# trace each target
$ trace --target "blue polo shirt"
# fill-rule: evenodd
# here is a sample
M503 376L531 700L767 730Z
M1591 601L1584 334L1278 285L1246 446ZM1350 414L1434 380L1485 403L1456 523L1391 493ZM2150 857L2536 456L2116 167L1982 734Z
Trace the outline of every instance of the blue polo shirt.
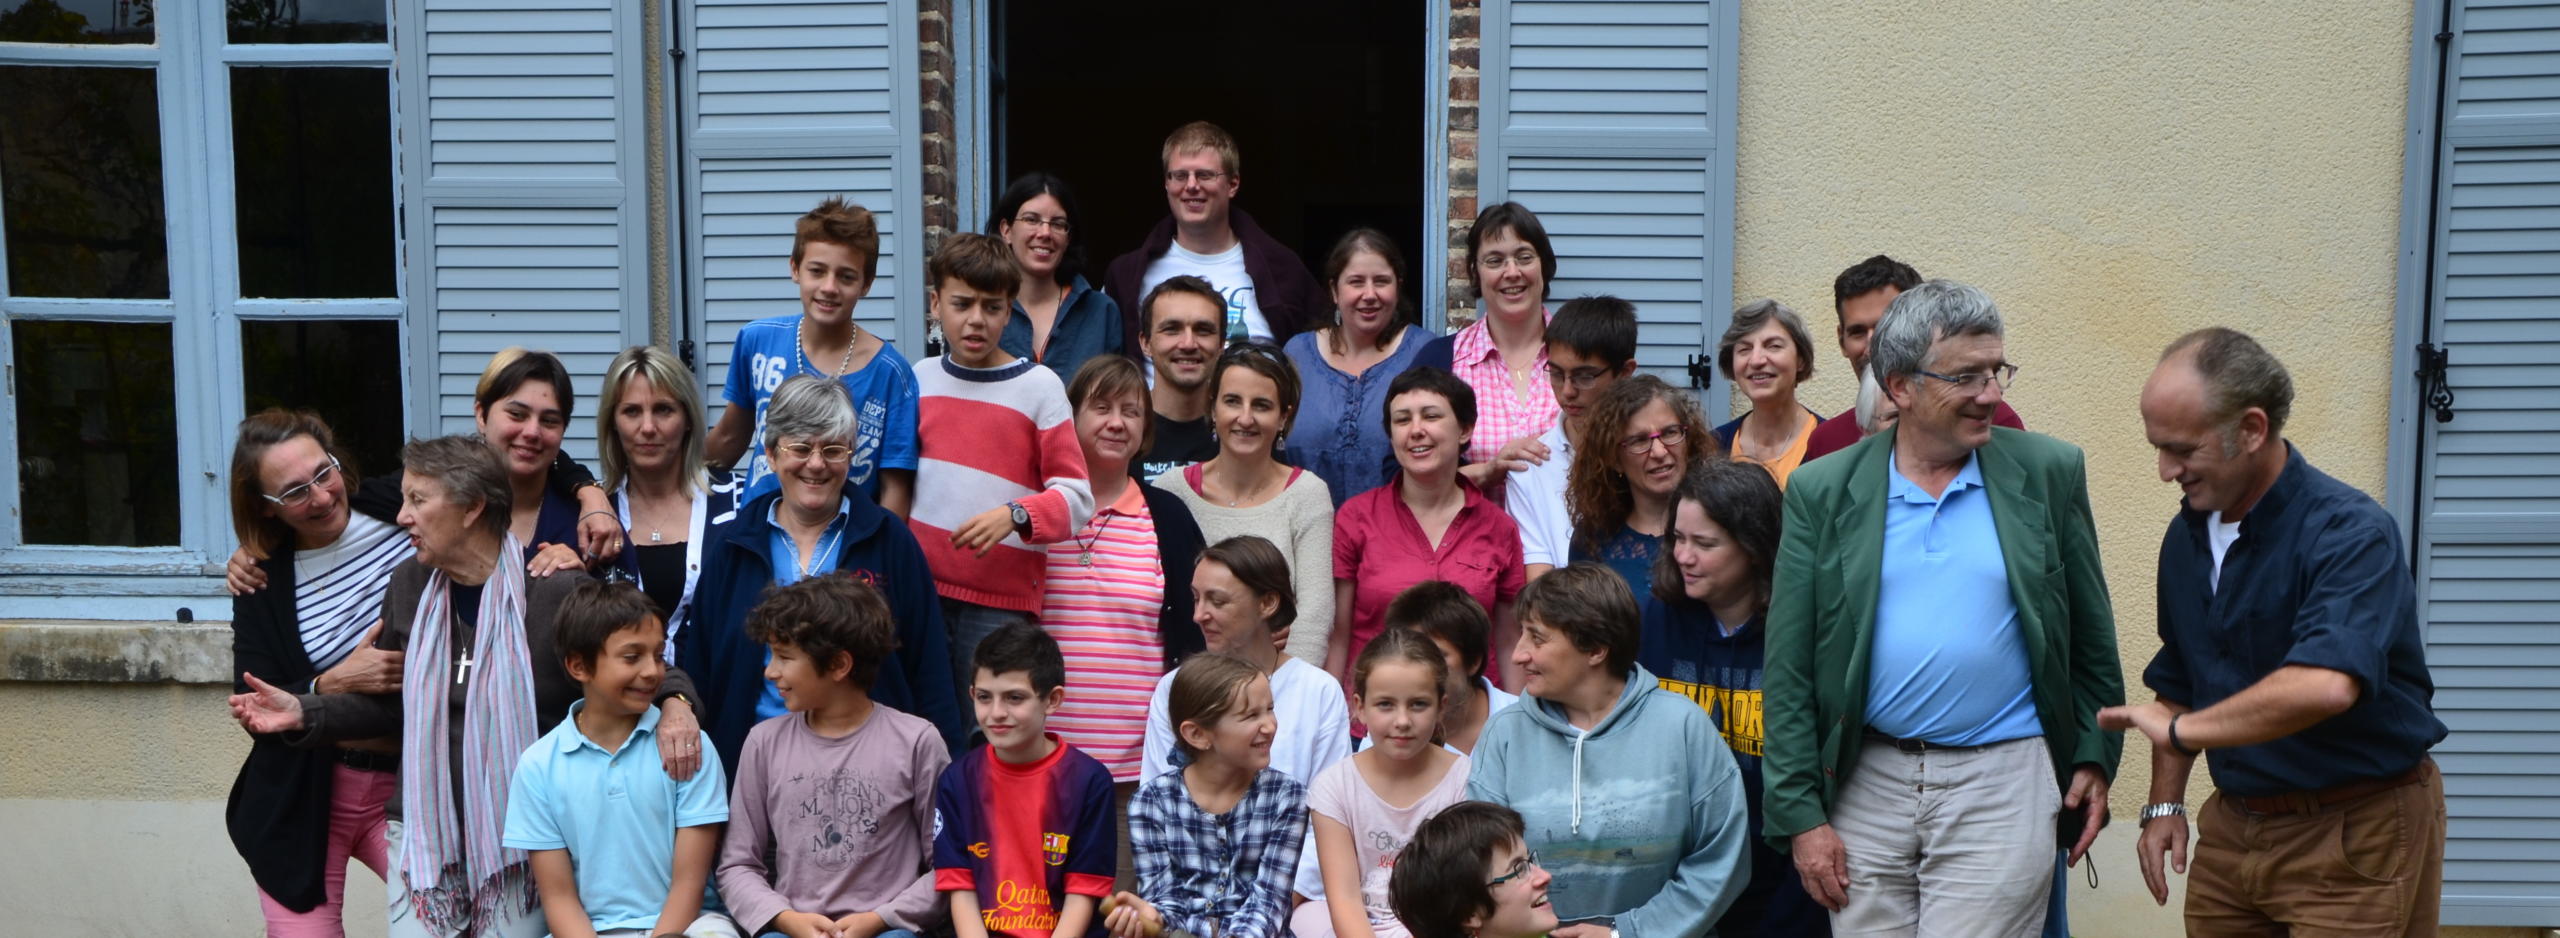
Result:
M2337 670L2354 678L2361 693L2348 710L2294 735L2261 744L2208 751L2205 759L2217 787L2234 795L2256 797L2315 790L2399 774L2412 768L2448 731L2431 710L2432 687L2416 612L2414 585L2395 523L2369 496L2313 468L2288 442L2287 464L2272 487L2248 510L2224 559L2218 589L2213 584L2207 513L2181 507L2161 543L2156 591L2162 647L2142 676L2159 698L2201 710L2232 696L2287 664Z
M1939 496L1933 496L1899 472L1898 455L1889 458L1881 579L1868 674L1867 725L1888 735L1954 746L1981 745L2041 735L2026 652L2000 540L1977 454L1971 457Z
M724 772L706 734L701 740L704 765L689 781L677 782L666 775L655 743L659 709L651 706L622 745L610 753L583 735L575 722L586 701L572 702L568 717L525 751L511 780L502 844L507 847L528 850L566 849L574 863L578 896L595 929L648 929L655 925L672 885L675 830L723 823L729 818ZM721 908L707 878L704 909Z

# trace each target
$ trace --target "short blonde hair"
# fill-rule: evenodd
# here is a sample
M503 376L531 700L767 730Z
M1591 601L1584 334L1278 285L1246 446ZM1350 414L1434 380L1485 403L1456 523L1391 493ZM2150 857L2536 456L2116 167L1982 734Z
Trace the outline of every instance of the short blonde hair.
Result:
M1240 173L1240 153L1234 138L1218 125L1205 121L1195 121L1179 127L1165 139L1160 159L1168 170L1171 159L1178 154L1207 150L1218 153L1224 173L1232 175Z
M652 344L629 347L612 361L605 376L596 417L598 450L603 472L602 482L608 492L621 490L629 469L615 415L629 379L636 377L647 382L660 394L672 399L686 421L680 444L683 481L698 491L707 484L700 393L690 371L672 354Z

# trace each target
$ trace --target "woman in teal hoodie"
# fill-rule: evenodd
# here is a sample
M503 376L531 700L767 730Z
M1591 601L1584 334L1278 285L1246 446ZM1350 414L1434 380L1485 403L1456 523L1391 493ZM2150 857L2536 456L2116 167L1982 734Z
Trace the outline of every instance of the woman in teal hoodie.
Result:
M1693 938L1704 935L1740 892L1749 875L1745 846L1749 839L1742 780L1709 716L1690 700L1659 688L1656 677L1636 664L1640 615L1633 593L1620 577L1597 563L1578 563L1533 580L1518 598L1523 632L1511 655L1525 675L1523 700L1493 717L1481 732L1467 796L1508 806L1522 815L1537 863L1555 875L1548 895L1563 925L1553 938Z

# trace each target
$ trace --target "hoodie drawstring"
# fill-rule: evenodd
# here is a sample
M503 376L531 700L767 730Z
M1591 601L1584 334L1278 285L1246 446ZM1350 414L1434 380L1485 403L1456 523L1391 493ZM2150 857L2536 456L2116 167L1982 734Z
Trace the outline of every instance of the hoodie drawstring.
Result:
M1571 828L1574 835L1579 836L1582 810L1580 793L1581 789L1583 758L1583 745L1588 736L1587 731L1575 734L1573 760L1571 794Z

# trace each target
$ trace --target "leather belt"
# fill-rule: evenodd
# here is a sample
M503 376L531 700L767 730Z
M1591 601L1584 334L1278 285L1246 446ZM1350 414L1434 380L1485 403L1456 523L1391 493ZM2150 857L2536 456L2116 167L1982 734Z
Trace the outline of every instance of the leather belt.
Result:
M2418 782L2433 766L2431 758L2423 758L2418 764L2401 773L2383 778L2371 779L2315 791L2299 791L2276 796L2254 797L2237 797L2233 799L2242 810L2252 815L2286 815L2316 813L2330 807Z
M1890 745L1904 753L1916 754L1930 752L1962 752L1982 749L1991 744L1951 745L1936 743L1923 740L1895 737L1867 727L1865 734L1866 740Z
M395 753L384 753L365 750L341 748L335 750L337 762L364 771L392 773L397 772L400 764L400 756Z

